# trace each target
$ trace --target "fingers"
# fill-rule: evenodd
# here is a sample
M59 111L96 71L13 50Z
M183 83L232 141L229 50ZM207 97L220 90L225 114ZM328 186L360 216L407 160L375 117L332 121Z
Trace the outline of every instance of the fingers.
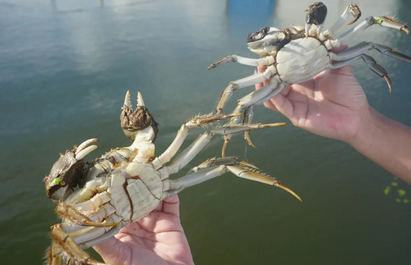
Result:
M288 86L284 88L282 92L276 95L275 97L271 98L269 102L276 108L276 110L288 118L294 123L292 119L293 113L293 108L291 102L283 95L287 95L291 88L292 87Z
M257 69L259 73L264 72L266 70L266 66L257 66Z
M123 251L121 247L121 241L114 237L111 238L97 245L93 246L93 249L102 257L105 262L109 262L117 260L120 255L121 255Z
M320 73L312 79L314 80L316 84L319 84L321 82L327 81L327 84L321 83L320 87L324 89L329 88L335 87L339 81L341 81L346 80L343 82L347 82L347 80L352 80L350 79L356 80L355 76L353 74L349 65L348 65L341 68L333 69L328 69ZM317 86L318 89L318 85Z
M293 119L292 118L294 113L293 108L294 110L292 103L291 105L291 101L287 99L288 94L290 93L291 87L291 86L287 85L281 92L264 103L265 107L274 111L277 111L281 113L288 118L294 123ZM257 90L268 84L270 80L265 81L267 82L261 83L256 85ZM265 66L258 66L257 69L259 73L264 72L266 68Z
M159 203L159 204L153 211L153 212L157 212L169 214L174 216L179 217L180 213L179 212L179 204L180 204L179 200L178 195L175 195L171 197L168 197Z
M346 65L348 66L345 66L341 68L335 69L331 69L333 73L337 73L341 75L349 76L353 76L353 75L350 65Z
M257 72L255 71L254 73L256 74L258 71L258 73L262 73L266 70L266 66L258 66L257 68ZM257 90L263 87L264 86L268 85L270 83L271 79L267 80L265 82L258 84L258 86L259 86ZM257 84L256 87L257 88Z
M337 54L343 51L348 48L348 45L341 45L341 46L337 48L333 48L332 51L333 52Z
M265 107L274 111L278 111L278 110L271 100L269 100L265 102L264 101L264 105Z
M178 217L180 216L180 212L179 207L180 202L178 196L179 195L174 195L174 196L166 198L163 202L163 211L164 213L172 215Z

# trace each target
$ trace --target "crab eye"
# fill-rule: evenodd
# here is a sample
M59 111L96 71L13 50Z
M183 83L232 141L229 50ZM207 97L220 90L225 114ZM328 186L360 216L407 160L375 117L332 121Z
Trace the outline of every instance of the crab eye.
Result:
M55 185L65 186L65 184L66 184L64 180L58 177L54 179L50 182L51 186L57 186Z
M52 180L51 183L53 186L60 184L64 185L64 180L63 182L61 178L56 178Z

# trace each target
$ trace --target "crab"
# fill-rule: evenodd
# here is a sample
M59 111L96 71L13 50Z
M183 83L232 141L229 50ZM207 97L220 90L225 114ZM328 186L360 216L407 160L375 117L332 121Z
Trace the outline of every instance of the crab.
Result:
M292 26L284 30L273 27L265 27L247 36L247 43L249 50L262 57L257 59L242 57L234 54L225 56L209 66L209 70L226 63L232 62L250 66L266 66L265 72L253 75L231 82L223 92L216 108L216 117L220 114L232 95L234 91L260 83L269 81L268 85L257 91L251 93L239 100L238 105L233 114L243 113L243 123L251 123L253 118L253 106L260 104L280 93L283 88L290 84L301 83L309 80L326 69L336 69L350 64L361 58L369 68L376 74L385 79L388 85L390 94L392 89L391 81L386 70L365 52L375 50L384 55L410 63L411 57L394 50L386 46L370 42L363 42L348 48L350 40L361 37L362 32L374 25L400 30L408 35L409 31L406 25L392 17L384 16L370 16L349 30L339 35L336 34L344 24L352 25L361 17L361 11L358 5L352 4L348 5L338 20L328 29L324 30L323 24L327 14L327 7L321 2L316 2L308 7L305 27L299 26ZM222 151L222 156L232 135L226 134ZM250 138L249 132L245 130L245 138L249 145L255 147ZM231 119L231 124L240 124L241 118L237 116ZM333 49L347 47L346 49L337 54Z
M146 107L141 94L137 95L137 107L134 111L130 99L130 91L127 91L120 117L122 130L132 143L129 147L115 148L89 163L85 164L84 157L96 149L96 138L89 139L60 155L48 175L44 179L47 196L57 204L55 211L63 219L62 223L51 226L52 244L48 251L48 264L102 264L92 258L83 250L98 244L117 234L122 227L147 215L158 206L161 201L180 192L184 189L230 172L239 177L278 187L290 193L301 201L298 195L275 179L261 172L251 163L234 157L212 158L189 170L185 176L172 180L168 177L184 167L209 143L213 136L280 126L285 123L234 125L211 126L225 120L233 118L235 115L221 115L217 117L212 114L197 116L182 125L170 146L157 158L154 153L155 149L154 142L158 132L158 125ZM204 127L208 125L213 127L201 134L193 143L167 164L175 156L192 128Z

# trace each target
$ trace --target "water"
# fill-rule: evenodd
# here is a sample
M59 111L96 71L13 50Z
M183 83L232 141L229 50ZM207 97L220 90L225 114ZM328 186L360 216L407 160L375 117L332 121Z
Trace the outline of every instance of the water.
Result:
M58 221L53 212L54 205L46 198L42 181L60 152L91 137L100 138L96 156L111 148L129 144L120 129L118 117L126 89L141 91L148 107L160 125L160 134L156 144L158 153L166 149L181 124L197 113L207 113L212 110L221 91L231 81L251 74L252 68L232 64L209 72L205 68L220 57L232 53L252 57L245 44L246 35L264 26L274 25L280 28L304 23L304 10L311 1L234 1L130 1L68 1L17 0L0 2L0 135L1 161L0 239L2 264L41 264L44 251L49 244L48 227ZM246 156L266 172L280 179L304 198L303 204L282 191L227 175L180 193L182 220L196 264L408 264L411 260L410 204L396 203L399 188L408 193L400 199L410 199L411 188L357 153L346 144L312 135L290 125L253 133L257 149L246 148L240 136L234 139L228 150L229 155ZM373 56L388 70L393 81L393 93L389 95L384 81L378 78L358 61L352 67L365 90L372 106L385 115L411 127L409 76L411 66L371 52ZM362 0L363 17L373 14L392 14L411 24L409 13L411 1L368 1ZM364 34L364 39L387 45L411 55L411 39L398 32L375 27ZM190 165L195 165L220 153L221 141L215 139ZM256 120L263 122L281 122L287 119L261 107L256 110ZM329 7L329 24L343 11L349 1L324 1ZM386 196L383 190L393 182L399 184ZM202 131L195 130L189 138L188 143ZM233 99L226 110L235 107ZM242 91L235 96L239 97L247 93Z

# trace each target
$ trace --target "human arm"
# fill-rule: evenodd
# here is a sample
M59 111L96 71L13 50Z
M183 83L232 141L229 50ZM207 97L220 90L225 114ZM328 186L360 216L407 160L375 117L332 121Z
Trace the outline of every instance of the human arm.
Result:
M266 107L280 112L290 119L294 125L318 135L346 142L365 156L407 182L411 184L411 129L385 117L370 107L362 88L352 73L349 66L334 70L328 70L318 75L305 83L289 85L280 93L265 103ZM257 89L261 88L263 84L258 84ZM260 72L265 68L258 68Z
M357 133L347 141L352 147L393 174L399 177L406 182L411 184L411 129L406 126L388 118L382 115L374 109L370 107Z
M145 217L122 228L116 236L94 247L95 250L101 255L105 262L112 264L137 265L142 264L158 264L171 265L194 264L189 245L180 222L179 211L179 200L177 195L165 199L155 210Z

